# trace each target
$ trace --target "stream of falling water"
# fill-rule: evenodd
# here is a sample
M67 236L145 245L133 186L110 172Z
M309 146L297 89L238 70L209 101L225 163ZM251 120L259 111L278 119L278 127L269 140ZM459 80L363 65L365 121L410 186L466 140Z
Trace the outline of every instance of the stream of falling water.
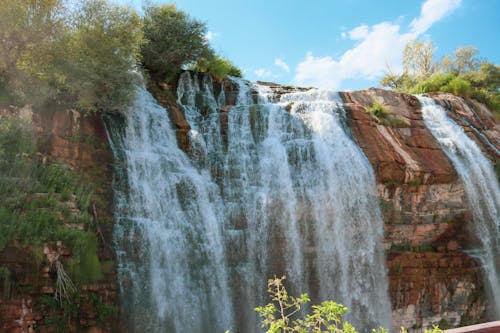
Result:
M471 253L481 262L487 286L490 292L492 303L490 311L494 319L500 319L500 188L491 163L483 154L481 150L475 142L467 136L463 129L447 116L445 110L430 97L418 96L422 106L422 111L425 124L430 130L454 165L464 185L467 198L473 214L473 222L470 227L478 237L479 247Z
M345 116L340 97L337 93L314 90L290 93L275 97L269 88L233 78L232 83L237 86L237 96L224 96L224 88L216 99L210 78L185 72L180 78L178 88L178 101L190 126L191 156L201 168L209 170L220 187L224 204L226 249L234 257L228 268L232 277L236 298L238 328L242 331L251 332L258 324L257 318L248 309L265 302L262 292L267 278L286 272L294 293L310 291L316 300L333 299L349 307L349 320L360 327L390 326L390 305L382 244L383 226L372 167L360 149L346 132L343 120ZM226 112L220 108L231 100L235 105Z
M116 206L117 225L115 235L125 327L132 332L222 332L227 329L237 332L259 332L260 322L253 308L267 303L266 281L274 276L287 275L287 286L292 294L309 292L315 302L332 299L349 307L348 319L362 332L380 326L391 327L390 306L382 241L383 227L373 171L367 159L346 131L344 111L338 93L314 90L275 95L268 88L237 79L229 81L237 95L226 95L224 88L216 95L210 77L186 72L181 75L178 86L178 104L190 126L188 152L180 150L165 109L159 106L147 91L141 90L133 108L125 115L125 123L110 121L109 130L115 158L122 165L117 167Z
M111 123L111 144L116 160L121 161L125 167L123 187L115 189L116 205L115 241L118 254L122 301L125 315L121 318L128 332L222 332L233 326L231 301L222 235L221 216L221 204L217 186L211 182L210 177L193 167L188 157L178 148L176 138L165 109L160 107L145 89L141 89L134 104L126 115L125 126Z

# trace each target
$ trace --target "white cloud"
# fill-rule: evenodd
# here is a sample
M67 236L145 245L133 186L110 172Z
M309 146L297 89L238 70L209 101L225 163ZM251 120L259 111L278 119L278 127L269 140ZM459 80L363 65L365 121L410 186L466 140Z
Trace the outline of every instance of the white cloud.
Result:
M366 25L361 25L349 31L349 35L350 39L356 40L366 38L369 32L369 27Z
M207 33L205 35L205 39L208 41L210 41L219 36L219 34L211 31L207 31Z
M346 32L342 32L341 35L342 39L348 38L347 37L347 36Z
M254 70L254 74L258 77L260 78L264 78L275 77L272 72L268 70L263 68L258 68L260 69Z
M428 0L422 5L420 17L415 19L411 22L411 26L412 30L415 34L421 34L426 31L436 22L440 20L445 16L460 6L462 0Z
M275 61L275 65L282 69L288 73L290 72L290 68L289 68L288 64L285 63L282 59L278 58L276 58Z
M361 25L349 31L348 35L351 40L357 41L356 45L342 54L337 60L330 56L316 57L309 51L305 59L297 65L296 72L293 83L302 85L322 87L337 90L343 81L349 79L363 79L374 80L380 78L384 73L388 64L394 71L401 71L402 53L405 46L410 40L417 38L427 31L431 26L460 5L460 0L428 0L423 3L420 16L412 21L408 28L409 32L402 33L400 23L382 22L371 26ZM341 33L343 38L347 37L346 33Z

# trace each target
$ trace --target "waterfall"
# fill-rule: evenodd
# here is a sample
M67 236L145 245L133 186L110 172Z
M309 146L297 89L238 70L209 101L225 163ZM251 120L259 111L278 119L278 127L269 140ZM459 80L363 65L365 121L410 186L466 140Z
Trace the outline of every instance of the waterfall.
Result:
M348 320L364 332L379 326L391 327L390 306L382 241L383 227L373 171L367 159L348 133L341 99L337 93L315 90L276 95L267 87L234 78L217 86L208 76L185 72L178 81L177 103L190 126L188 134L189 144L185 152L180 149L165 109L157 104L145 89L141 89L133 107L125 114L124 124L117 119L107 121L111 144L117 163L115 189L116 212L115 245L117 250L124 325L129 332L222 332L227 329L237 332L257 332L261 321L252 308L268 303L266 292L267 279L286 274L289 291L293 294L309 292L314 302L332 299L349 307ZM235 89L224 89L225 83Z
M487 288L492 299L491 312L494 319L500 319L500 188L491 163L483 154L475 142L467 136L463 129L448 117L442 107L429 97L418 96L422 106L422 111L425 124L430 130L452 162L464 185L466 196L472 211L473 222L469 226L477 237L478 247L470 253L477 258L482 266Z
M268 302L264 297L266 278L286 273L294 293L310 291L315 301L333 299L349 307L349 320L360 327L390 326L390 305L382 244L383 226L372 168L361 150L346 132L341 99L337 93L314 90L275 96L269 88L237 79L231 81L237 88L237 96L226 96L222 86L220 96L215 96L211 78L186 72L181 75L178 86L178 103L191 127L189 135L191 143L190 155L200 168L210 171L213 179L220 186L223 200L226 250L233 257L228 266L232 280L239 331L254 331L259 322L251 308ZM228 110L222 110L231 98L235 105Z
M159 106L145 89L140 89L135 103L126 114L125 127L120 132L118 124L110 124L111 145L116 159L125 165L125 184L116 190L116 216L115 237L118 259L123 311L122 321L128 332L221 332L232 327L232 302L227 282L228 278L222 235L220 198L217 187L205 172L195 169L187 156L177 147L176 138L165 109Z

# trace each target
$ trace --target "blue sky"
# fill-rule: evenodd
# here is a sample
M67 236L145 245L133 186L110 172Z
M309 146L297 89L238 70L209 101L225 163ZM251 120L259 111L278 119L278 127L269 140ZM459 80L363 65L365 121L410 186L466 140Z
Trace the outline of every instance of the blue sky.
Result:
M481 56L496 64L500 64L500 0L397 0L393 1L327 0L180 0L175 2L178 8L207 24L209 38L215 50L232 61L244 71L245 78L288 84L323 87L338 90L362 89L377 85L388 63L395 72L401 69L401 57L404 46L410 39L432 40L437 49L436 53L438 58L450 53L458 47L472 45L477 47ZM115 0L115 2L140 8L142 4L140 0ZM163 3L172 1L153 0L152 3Z

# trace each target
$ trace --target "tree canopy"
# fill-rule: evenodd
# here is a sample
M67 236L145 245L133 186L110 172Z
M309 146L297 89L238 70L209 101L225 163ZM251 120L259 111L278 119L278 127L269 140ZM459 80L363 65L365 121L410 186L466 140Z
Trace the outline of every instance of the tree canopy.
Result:
M175 5L169 4L170 5L153 6L147 7L145 11L143 31L144 31L144 42L141 48L142 60L145 67L153 73L162 75L190 63L194 63L202 57L211 54L207 39L205 38L206 28L205 24L191 18L185 13L176 9Z
M141 77L140 72L144 69L157 79L171 78L187 65L194 65L220 79L230 75L241 76L241 72L227 60L220 57L211 49L205 36L206 28L205 24L176 9L175 5L152 5L146 8L142 18L132 9L113 4L106 0L85 0L68 6L69 0L0 0L0 40L0 103L22 104L27 103L38 105L48 104L85 111L115 111L125 108L133 97L136 85Z
M500 116L500 66L493 64L488 61L478 58L479 51L473 46L460 47L455 50L452 55L447 55L440 61L434 60L434 48L432 42L411 41L406 46L403 55L403 73L394 73L389 67L386 74L380 81L380 85L400 91L412 93L426 93L435 91L450 92L468 98L473 98L484 103L496 114Z

